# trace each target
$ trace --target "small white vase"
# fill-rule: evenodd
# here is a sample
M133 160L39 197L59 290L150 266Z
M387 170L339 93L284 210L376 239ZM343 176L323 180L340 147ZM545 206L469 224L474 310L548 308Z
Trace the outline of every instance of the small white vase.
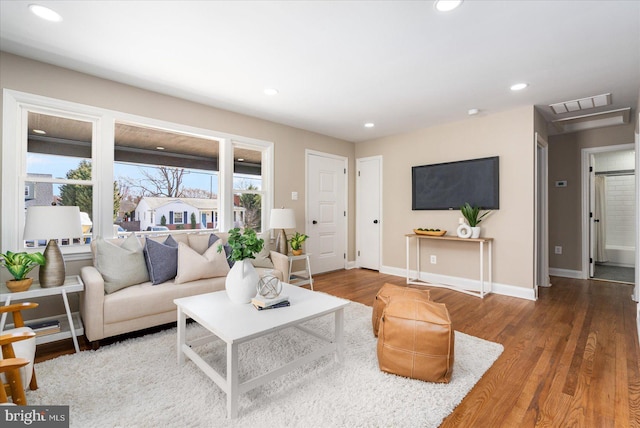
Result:
M471 228L465 223L461 223L457 229L457 236L460 238L468 238L471 236L472 232Z
M471 227L471 232L472 230L471 237L475 239L480 237L481 229L482 228L478 226L476 227Z
M228 297L234 303L241 304L250 303L251 299L256 296L256 288L259 280L259 276L250 260L246 259L240 261L236 261L234 265L230 270L226 277L225 286Z

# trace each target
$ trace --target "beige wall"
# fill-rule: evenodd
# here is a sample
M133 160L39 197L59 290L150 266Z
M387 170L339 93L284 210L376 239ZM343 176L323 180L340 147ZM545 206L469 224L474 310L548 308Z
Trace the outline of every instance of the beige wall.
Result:
M411 233L413 228L426 227L445 229L455 236L460 211L411 211L411 166L493 156L500 156L500 207L482 222L483 236L494 237L494 281L501 284L529 288L533 288L533 250L534 134L534 108L530 106L491 115L474 117L464 121L437 126L413 132L356 144L356 158L379 155L383 156L383 244L382 265L386 268L405 269L405 234ZM475 279L478 274L478 259L477 246L469 244L437 243L423 249L423 266L428 266L431 273ZM437 265L428 264L430 254L437 255Z
M581 271L582 267L581 255L582 247L582 233L581 208L582 200L581 150L587 148L633 143L635 123L630 124L596 129L549 137L549 170L548 174L549 184L549 268L554 268ZM567 180L567 188L555 188L555 181ZM554 246L563 246L563 254L559 255L554 253Z
M0 87L88 105L201 128L275 142L275 193L274 207L286 206L295 209L298 229L303 230L305 210L304 166L305 148L347 157L350 173L348 181L349 202L348 213L355 213L354 201L355 185L353 169L355 165L354 157L355 147L353 143L295 128L251 117L156 93L5 53L0 51ZM348 260L354 260L354 244L355 238L354 215L349 214ZM290 196L292 191L298 192L300 198L293 202ZM2 201L0 207L5 207Z

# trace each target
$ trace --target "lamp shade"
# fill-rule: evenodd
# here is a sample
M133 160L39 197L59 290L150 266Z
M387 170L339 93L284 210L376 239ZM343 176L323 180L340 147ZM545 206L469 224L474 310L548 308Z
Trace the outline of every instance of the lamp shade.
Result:
M58 239L66 239L81 238L83 235L79 207L75 206L32 206L27 208L26 214L24 234L23 240Z
M293 209L271 209L270 226L271 229L292 229L296 227L295 214Z

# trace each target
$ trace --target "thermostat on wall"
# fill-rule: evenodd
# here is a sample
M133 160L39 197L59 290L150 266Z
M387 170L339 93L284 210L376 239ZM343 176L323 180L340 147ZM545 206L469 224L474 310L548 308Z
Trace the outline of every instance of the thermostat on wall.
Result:
M567 187L567 181L565 180L561 180L563 181L556 181L555 183L555 187Z

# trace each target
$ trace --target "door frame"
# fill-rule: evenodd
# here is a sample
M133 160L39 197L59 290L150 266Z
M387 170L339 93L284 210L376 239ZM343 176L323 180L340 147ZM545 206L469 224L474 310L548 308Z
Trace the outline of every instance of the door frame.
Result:
M589 176L590 156L594 154L613 151L628 150L636 150L637 156L636 144L632 143L588 148L581 149L581 170L582 190L581 203L582 207L581 214L581 228L582 232L581 237L581 279L589 279L589 256L591 244L590 241L590 221L589 217L590 207L590 181ZM638 165L636 165L636 181L638 175L637 173ZM638 263L636 263L636 274L638 270ZM636 222L639 216L636 213ZM636 255L639 249L636 246Z
M548 287L551 285L549 275L549 239L548 232L549 228L548 223L548 143L537 131L535 134L535 155L534 202L535 210L534 233L534 289L536 300L538 296L538 287Z
M378 272L382 265L382 261L383 235L382 231L383 219L383 155L375 155L356 159L356 174L358 174L360 170L360 166L361 162L375 160L379 160L379 187L377 190L379 195L378 220L379 218L380 229L378 247ZM362 190L362 186L360 180L356 176L356 219L355 223L356 233L356 266L360 268L359 261L359 257L358 252L361 247L360 243L361 231L361 222L360 215L361 211L360 202L360 197Z
M338 160L342 160L345 174L344 189L344 202L345 216L343 216L345 236L343 242L344 246L343 253L345 256L343 260L343 268L346 268L348 263L349 223L348 219L350 215L348 202L349 200L349 180L348 157L309 149L305 149L305 230L305 234L310 221L309 216L309 199L308 195L310 195L309 182L309 156L316 156Z

